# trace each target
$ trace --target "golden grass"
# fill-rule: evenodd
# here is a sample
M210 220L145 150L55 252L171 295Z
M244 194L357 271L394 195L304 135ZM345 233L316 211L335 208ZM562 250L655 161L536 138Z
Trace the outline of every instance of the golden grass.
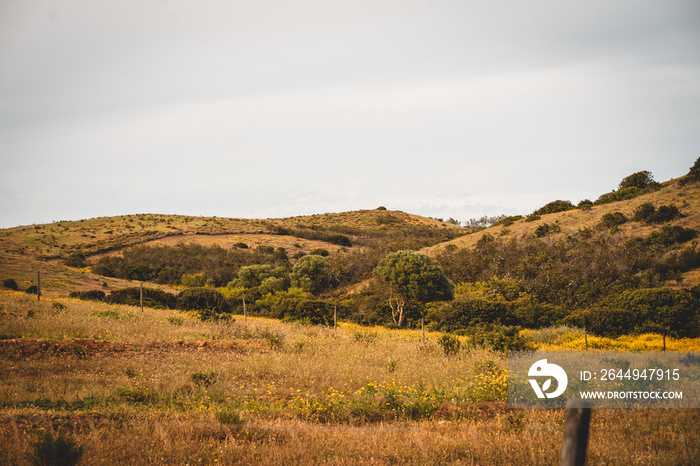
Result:
M0 301L0 389L0 464L23 464L31 442L41 430L63 430L85 448L84 464L558 464L564 418L563 410L509 410L505 404L505 358L486 349L473 348L453 357L445 356L436 342L438 334L428 333L424 342L419 332L369 328L342 323L337 330L283 323L269 319L236 317L236 322L201 322L180 313L63 299L36 301L21 293L1 292ZM697 464L700 459L700 413L689 410L594 410L588 464ZM572 342L578 336L575 329L560 328L534 335L542 342Z

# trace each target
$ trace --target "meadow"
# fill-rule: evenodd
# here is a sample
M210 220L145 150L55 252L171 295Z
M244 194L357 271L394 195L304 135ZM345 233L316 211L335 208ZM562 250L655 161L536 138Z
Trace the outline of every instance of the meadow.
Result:
M506 405L507 365L505 355L471 344L469 337L461 337L462 349L448 356L438 342L440 333L388 329L340 323L337 329L253 317L204 322L187 313L81 301L57 296L40 300L19 292L1 291L0 304L0 464L28 464L33 445L43 432L61 433L83 448L82 464L558 464L565 417L564 410L513 410ZM700 464L700 413L696 410L597 410L593 411L588 464ZM543 350L579 350L584 334L573 327L523 331ZM604 339L588 336L589 347L601 349L661 349L661 337L650 335ZM668 340L668 350L699 350L700 339Z

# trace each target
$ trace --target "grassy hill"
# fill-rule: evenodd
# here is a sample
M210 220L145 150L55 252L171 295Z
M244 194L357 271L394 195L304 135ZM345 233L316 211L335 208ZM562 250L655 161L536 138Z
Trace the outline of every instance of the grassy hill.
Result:
M62 265L65 259L78 255L85 256L90 263L106 254L120 254L126 249L137 245L170 246L182 242L227 248L242 242L252 249L261 246L286 249L290 255L324 249L335 255L341 250L353 252L372 242L384 241L394 235L410 236L415 235L433 242L466 234L460 227L432 219L397 211L379 209L262 220L149 214L109 217L17 227L0 230L0 280L13 278L25 288L35 281L37 271L47 272L44 292L64 294L73 289L80 290L107 284L107 288L129 286L129 282L95 275L87 268L78 269ZM337 236L347 237L353 246L346 247L330 242Z

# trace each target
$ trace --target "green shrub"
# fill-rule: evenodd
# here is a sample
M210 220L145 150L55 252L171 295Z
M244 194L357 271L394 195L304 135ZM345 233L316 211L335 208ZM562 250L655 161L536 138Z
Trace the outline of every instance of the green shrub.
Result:
M180 284L186 287L202 287L206 285L207 279L204 273L195 273L193 274L183 274L180 280Z
M517 221L524 218L522 215L516 215L512 216L506 216L502 219L498 220L494 223L494 226L499 225L506 227L510 226Z
M201 320L210 320L220 318L225 314L230 313L230 305L221 293L213 289L205 288L191 288L180 293L177 297L176 305L179 310L191 310L197 312Z
M695 183L700 182L700 158L698 158L690 169L689 173L680 179L681 186L691 183Z
M593 207L594 203L588 199L584 199L578 203L577 207L582 210L589 210Z
M626 177L619 183L618 190L623 190L631 188L645 189L649 187L654 187L659 185L653 178L652 173L648 171L640 171Z
M143 302L146 307L158 309L168 309L176 307L177 296L160 290L143 287ZM140 306L140 301L141 291L140 287L130 287L112 291L104 300L108 303L115 304L122 304L134 306Z
M473 340L474 344L488 347L495 351L501 352L516 351L533 351L535 347L531 339L526 338L520 334L521 327L517 326L507 326L496 325L489 326L476 330L473 335Z
M691 228L686 228L676 225L664 225L661 229L653 232L644 240L647 242L657 244L664 246L671 246L675 244L680 244L695 239L698 235L698 231Z
M602 216L599 225L602 228L612 228L623 224L628 222L627 217L623 213L619 212L614 212L612 213L607 213Z
M76 298L81 300L94 301L104 301L107 295L103 291L99 290L89 290L87 291L74 291L69 293L69 298Z
M651 203L647 202L637 207L634 212L633 220L649 224L656 223L663 223L685 216L673 205L662 205L656 208Z
M536 237L540 238L548 235L553 233L557 233L561 231L560 225L556 224L551 224L543 223L536 228L534 233Z
M325 240L326 242L340 246L352 247L352 243L349 238L343 235L338 234L334 234L328 236Z
M65 265L70 267L81 268L87 266L86 260L84 255L79 253L71 254L68 258L63 261Z
M239 411L229 408L223 408L215 412L216 418L218 422L225 425L235 429L240 429L244 426L247 421L246 419L242 417Z
M682 289L678 290L669 288L649 288L624 291L610 301L610 307L632 311L636 318L636 325L640 327L650 324L662 326L667 332L675 334L681 337L695 337L700 335L700 325L698 318L700 311L700 301L688 290Z
M561 212L575 209L575 207L570 201L566 200L557 200L549 203L534 212L533 211L533 215L544 215L548 214Z
M14 290L18 290L18 286L17 282L13 279L12 278L8 278L3 281L3 287Z
M71 438L66 436L59 430L57 437L54 438L50 432L46 431L40 434L38 440L30 443L30 450L28 454L28 459L31 464L37 466L68 466L77 465L83 455L84 448Z
M647 202L638 206L634 211L633 216L633 221L644 222L655 213L656 209L651 202Z
M443 334L440 338L437 339L437 344L441 347L443 351L446 356L451 356L456 354L460 351L461 347L461 343L459 339L455 336L447 334Z
M627 309L622 309L606 307L597 307L591 309L583 314L584 321L588 330L597 335L608 337L617 337L622 335L631 333L637 326L638 318L634 311Z

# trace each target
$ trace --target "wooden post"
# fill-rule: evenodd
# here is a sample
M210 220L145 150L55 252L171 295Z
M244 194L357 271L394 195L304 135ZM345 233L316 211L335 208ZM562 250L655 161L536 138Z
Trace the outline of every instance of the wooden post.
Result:
M587 329L585 329L585 351L589 350L588 349L587 333Z
M334 305L334 330L337 329L337 305Z
M37 271L37 301L40 301L41 290L40 279L40 271Z
M140 305L142 313L144 312L143 297L143 282L141 282L140 285Z
M666 333L663 333L663 350L665 353L666 349Z
M422 340L425 340L424 321L424 318L421 318L421 326Z
M245 298L245 294L243 291L242 295L242 299L244 315L244 321L247 321L247 311Z
M589 432L591 409L590 404L583 402L571 400L567 406L567 416L561 453L561 466L584 466L586 459L586 454Z

